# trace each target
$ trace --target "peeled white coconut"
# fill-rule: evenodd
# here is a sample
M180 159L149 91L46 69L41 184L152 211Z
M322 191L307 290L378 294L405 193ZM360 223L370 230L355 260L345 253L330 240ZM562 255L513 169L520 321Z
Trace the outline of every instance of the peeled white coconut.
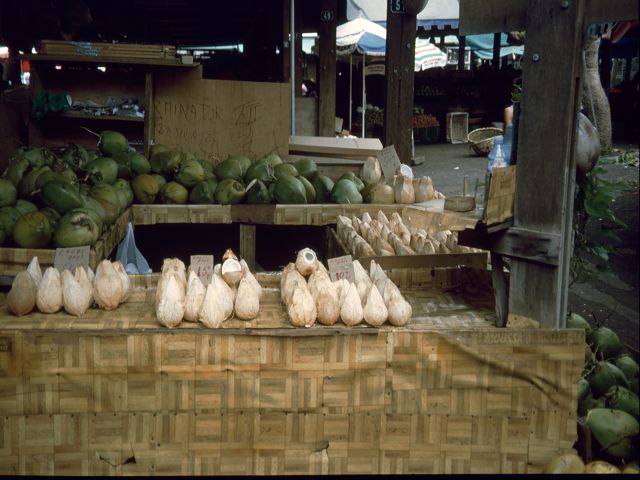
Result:
M123 288L123 294L120 303L124 303L128 298L132 289L132 284L130 279L123 265L120 261L112 262L116 271L119 275L122 282Z
M340 305L339 298L337 294L335 286L330 282L328 285L323 284L320 290L315 297L315 301L317 313L317 318L318 322L324 325L334 325L340 317Z
M202 306L206 292L206 288L198 276L191 270L189 273L184 305L184 318L186 321L197 322Z
M314 272L317 268L317 264L318 262L316 254L312 249L308 248L304 248L298 252L295 264L296 268L301 275L307 277Z
M160 324L168 328L176 327L182 321L184 314L184 310L183 303L180 299L181 293L181 285L176 275L169 275L169 279L166 287L164 290L156 309L156 315Z
M65 311L71 315L82 316L89 308L93 300L93 295L92 290L87 283L82 284L78 282L70 270L64 270L61 277L62 279L63 305Z
M118 307L121 301L123 294L123 285L121 277L115 269L112 263L108 260L103 260L98 266L95 276L94 283L94 298L99 307L108 310L112 310Z
M87 290L90 294L90 298L89 307L93 304L94 300L93 291L93 285L90 279L86 270L82 266L77 266L74 275L75 280Z
M396 203L394 190L392 186L382 182L372 187L366 194L368 196L366 197L367 203L376 204L392 204Z
M400 294L393 291L389 302L388 311L389 316L388 318L390 323L395 326L404 326L408 324L411 319L412 313L412 307Z
M378 327L382 325L388 318L388 310L376 286L374 284L369 291L369 292L363 312L364 321L371 326Z
M43 313L56 313L62 308L63 304L61 277L57 269L53 267L48 267L45 271L43 277L37 290L36 299L36 305L39 311Z
M363 318L363 309L356 285L350 282L344 301L341 304L340 317L345 324L349 326L355 326L362 322Z
M242 266L233 252L229 248L223 257L223 262L221 268L221 273L222 277L227 284L231 286L233 285L237 285L240 281L243 278L244 274Z
M381 179L382 175L381 167L377 158L369 156L363 165L360 173L360 177L363 182L366 186L375 185L379 183Z
M163 260L163 264L161 272L163 275L168 274L172 274L176 275L176 279L183 289L186 289L186 268L184 263L178 258L167 258Z
M259 299L263 298L262 297L262 287L250 270L244 259L240 259L240 263L243 269L244 275L243 279L247 279L248 282L257 293Z
M219 328L222 324L233 312L233 303L230 296L229 286L219 277L214 275L211 282L207 287L199 317L199 321L209 328Z
M238 290L235 301L234 309L236 317L242 320L254 320L258 315L260 306L258 292L245 276L239 283Z
M395 180L393 188L394 192L395 203L402 204L411 204L415 203L415 194L412 181L408 176L402 175L398 175Z
M434 199L434 191L432 183L432 179L428 176L422 176L413 180L413 185L415 196L415 201L416 203L428 201Z
M31 276L35 283L36 287L38 287L42 279L42 275L41 268L39 264L38 257L34 256L27 267L27 271Z
M315 323L317 318L317 312L315 303L306 285L296 287L292 295L290 303L287 310L292 324L297 327L309 327Z
M31 274L26 270L18 273L13 280L11 289L7 295L6 300L7 307L12 314L18 316L26 315L32 311L36 304L36 297L38 288Z

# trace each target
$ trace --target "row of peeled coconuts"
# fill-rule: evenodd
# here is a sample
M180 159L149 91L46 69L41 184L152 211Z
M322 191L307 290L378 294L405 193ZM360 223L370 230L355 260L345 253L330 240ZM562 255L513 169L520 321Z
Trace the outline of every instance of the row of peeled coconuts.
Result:
M259 315L262 287L253 275L244 259L238 259L231 249L227 249L223 256L222 262L214 266L210 281L205 283L191 268L185 268L185 264L178 258L164 259L160 278L158 282L155 299L155 310L158 321L164 326L170 328L177 327L182 321L199 322L209 328L219 328L224 321L234 316L242 320L253 320Z
M621 468L604 460L595 460L585 464L582 458L574 450L555 456L545 467L543 473L548 474L634 474L640 473L639 467L637 462L632 462L625 465Z
M282 272L280 283L281 297L293 326L298 327L310 327L317 322L329 326L340 320L347 326L355 326L364 323L374 327L379 327L387 321L394 326L406 326L412 317L412 307L404 298L396 285L373 260L368 273L358 260L353 261L355 283L342 279L332 281L327 270L312 249L306 248L299 251L295 262L289 263Z
M366 203L395 204L410 204L445 198L443 194L435 189L430 176L413 177L413 172L409 166L401 165L397 168L395 176L387 181L384 177L378 159L370 156L364 163L360 172L360 177L367 188L364 194Z
M390 219L379 209L374 220L367 211L359 218L354 215L350 217L339 215L336 222L336 232L338 237L354 256L359 257L427 254L481 252L481 250L458 245L457 240L457 232L448 230L430 231L421 228L407 227L398 212L393 212Z
M37 256L34 256L26 269L16 275L6 299L7 307L12 314L18 316L28 315L36 308L38 312L49 314L56 313L63 309L67 313L76 316L81 316L94 305L105 310L113 310L126 301L131 291L132 284L121 262L102 261L97 268L95 274L90 267L77 266L73 272L67 269L60 273L55 267L47 267L43 275Z

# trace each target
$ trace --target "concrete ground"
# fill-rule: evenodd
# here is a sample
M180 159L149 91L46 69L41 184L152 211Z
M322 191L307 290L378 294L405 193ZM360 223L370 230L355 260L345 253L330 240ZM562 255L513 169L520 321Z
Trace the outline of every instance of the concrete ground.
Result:
M637 161L635 165L617 163L618 153L600 159L600 163L605 169L604 179L619 182L618 195L613 207L615 215L624 221L629 228L618 228L616 232L623 241L617 248L617 254L610 257L611 274L600 274L586 282L572 284L569 291L570 310L581 314L593 324L608 326L617 332L632 354L638 359L639 332L638 261L639 240L638 233L638 170ZM433 144L415 146L415 157L424 157L424 163L414 167L415 175L428 175L432 177L434 187L446 195L461 195L465 175L469 178L471 186L477 179L481 186L478 190L477 203L482 205L487 158L476 156L467 144ZM599 221L590 221L587 226L588 234L605 242L610 241L601 237ZM634 151L637 159L637 145L616 145L620 151Z

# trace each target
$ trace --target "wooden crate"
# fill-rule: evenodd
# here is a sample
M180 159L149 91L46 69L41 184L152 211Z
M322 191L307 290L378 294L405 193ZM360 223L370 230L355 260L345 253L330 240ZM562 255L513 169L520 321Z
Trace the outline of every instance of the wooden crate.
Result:
M135 290L130 301L111 313L92 310L84 317L34 314L19 318L7 315L4 298L0 296L0 439L0 472L10 475L32 474L115 475L151 474L168 475L464 473L538 473L556 452L571 448L576 439L577 384L583 366L584 330L495 329L490 296L470 290L406 289L402 291L413 306L413 320L406 328L332 327L291 328L279 302L279 274L257 275L267 290L259 318L253 321L230 320L214 331L188 322L171 331L160 326L154 316L152 300L157 276L134 277Z
M38 261L42 269L54 265L55 249L0 248L0 275L8 277L12 277L26 268L34 256L38 256ZM128 225L131 219L131 207L121 214L118 218L102 235L91 249L89 257L89 266L95 270L97 266L101 261L109 256L113 250L124 237L126 233Z

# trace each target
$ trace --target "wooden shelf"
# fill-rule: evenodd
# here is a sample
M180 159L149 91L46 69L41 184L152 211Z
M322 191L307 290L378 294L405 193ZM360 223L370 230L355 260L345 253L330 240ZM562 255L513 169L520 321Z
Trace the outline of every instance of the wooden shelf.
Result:
M118 115L90 115L77 111L68 111L66 112L59 112L49 113L43 118L51 117L60 118L58 117L69 118L74 118L86 120L113 121L139 123L144 123L145 119L144 117L138 117Z
M33 54L27 54L20 57L24 59L35 62L65 62L113 64L123 64L153 66L178 67L196 67L200 63L186 64L179 63L177 59L173 61L143 58L107 57L94 57L75 55L55 55Z

